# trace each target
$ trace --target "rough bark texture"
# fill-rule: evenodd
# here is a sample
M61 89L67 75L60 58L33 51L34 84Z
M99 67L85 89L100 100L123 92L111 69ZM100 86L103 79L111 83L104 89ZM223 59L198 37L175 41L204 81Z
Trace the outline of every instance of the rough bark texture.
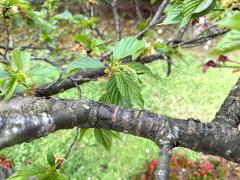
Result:
M216 115L216 122L219 122L219 124L223 124L235 127L238 127L240 122L240 79L239 79L228 95L219 111Z
M68 129L77 126L83 128L103 128L131 134L153 140L158 145L163 144L166 142L174 147L179 146L202 152L208 154L217 155L240 164L240 131L234 127L222 125L216 122L206 124L194 119L182 120L159 115L143 110L121 108L117 106L105 105L93 101L85 100L61 100L52 98L20 97L12 100L6 103L2 102L0 105L0 149L24 142L27 142L40 137L45 136L49 133L62 129Z

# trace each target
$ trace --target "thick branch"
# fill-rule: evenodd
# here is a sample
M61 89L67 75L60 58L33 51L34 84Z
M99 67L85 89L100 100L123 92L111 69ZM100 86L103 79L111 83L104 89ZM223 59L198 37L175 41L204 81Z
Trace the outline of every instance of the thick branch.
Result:
M129 109L121 108L116 106L104 105L93 101L83 100L65 100L38 98L16 98L7 103L1 102L0 107L0 148L2 148L29 141L46 135L51 132L61 129L68 129L77 126L83 128L102 128L131 134L147 138L152 140L158 144L163 140L167 140L172 143L173 147L180 146L205 153L214 155L218 155L235 162L240 163L240 133L237 128L227 127L222 126L217 123L213 123L205 124L191 119L186 121L155 114L144 110Z
M228 95L220 109L216 115L216 120L214 120L220 124L222 124L229 125L237 128L239 126L240 122L240 79L239 79Z

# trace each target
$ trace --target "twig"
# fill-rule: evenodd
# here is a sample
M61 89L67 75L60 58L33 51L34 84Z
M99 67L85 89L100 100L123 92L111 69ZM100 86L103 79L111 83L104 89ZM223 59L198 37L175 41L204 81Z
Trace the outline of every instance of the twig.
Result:
M176 39L178 40L182 40L182 39L184 35L187 30L189 24L187 24L187 25L180 29L180 30L177 35Z
M87 7L86 6L84 2L82 1L84 0L80 0L80 4L85 15L89 14L88 13Z
M134 0L136 12L137 15L139 20L143 20L143 19L140 9L138 0Z
M99 30L97 26L96 28L96 24L95 27L91 26L90 27L91 30L95 31L98 36L103 40L105 40L105 38L104 33Z
M7 15L5 14L9 11L8 10L7 8L3 8L2 12L3 14L3 18L6 29L6 36L7 34L6 41L5 50L4 54L4 58L7 59L7 55L9 47L10 39L10 32L7 20Z
M93 5L90 5L89 16L92 18L94 15Z
M61 166L65 160L67 160L72 149L76 143L79 135L80 128L78 127L77 126L76 130L73 142L71 143L66 153L62 162L57 165L56 169L60 169L61 167Z
M166 7L170 1L171 0L164 0L160 5L157 11L152 19L146 28L142 31L138 33L136 37L142 37L142 35L154 25L159 22L159 18L161 18L163 14L163 12Z
M77 88L78 94L78 98L81 99L81 89L79 85L78 84L77 80L75 79L71 76L69 76L68 79L70 79L73 83L76 88Z
M203 43L216 37L224 34L230 31L228 29L224 29L224 30L214 33L213 33L209 35L198 37L194 39L188 41L180 42L176 43L171 45L171 47L175 48L178 47L185 47L183 48L189 47L186 45L190 45L192 47ZM169 41L168 44L171 44L171 41Z
M116 35L116 39L118 42L121 38L121 32L120 19L117 9L117 4L116 6L117 0L112 0L111 5L114 18L115 26Z

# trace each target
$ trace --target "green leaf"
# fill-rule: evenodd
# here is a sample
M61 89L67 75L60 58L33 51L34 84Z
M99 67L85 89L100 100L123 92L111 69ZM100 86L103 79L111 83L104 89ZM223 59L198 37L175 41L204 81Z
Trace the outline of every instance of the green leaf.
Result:
M125 107L130 107L133 105L127 99L120 94L117 84L116 77L113 75L109 80L106 87L107 91L99 100L100 102L105 103L119 105Z
M200 4L198 4L197 8L193 11L194 14L198 14L203 12L209 8L214 2L215 5L216 1L217 0L200 0L202 1L198 0L198 2L200 2ZM196 2L197 4L197 0L196 0Z
M183 17L182 14L182 4L175 6L170 9L167 13L167 15L163 22L161 23L164 24L177 24L181 22Z
M215 56L231 52L240 49L240 31L234 30L232 30L226 34L217 44L213 49L211 53L210 54Z
M229 16L224 20L219 24L230 29L234 29L240 31L240 12L234 12L233 14Z
M73 20L73 16L72 16L71 12L70 12L67 10L66 10L62 13L57 14L54 18L58 20L65 20L68 21L66 20L70 21Z
M177 2L172 9L168 11L166 19L164 20L162 24L175 24L180 23L180 28L181 28L188 24L191 19L193 18L197 18L207 14L208 13L214 8L216 4L216 0L179 0L181 1L177 1Z
M13 61L13 65L17 67L17 68L21 70L24 69L25 66L28 65L29 61L30 61L31 57L30 53L24 52L19 49L14 49L12 52L11 56Z
M76 59L70 64L69 63L68 69L67 69L70 74L74 73L75 72L80 70L81 69L89 69L104 68L104 63L103 63L97 59L95 59L88 57L82 57L84 56L80 57Z
M182 11L183 17L180 27L180 28L185 26L190 20L192 17L197 18L206 14L214 8L216 3L216 0L185 0L183 3Z
M39 64L35 66L30 69L30 76L37 76L52 77L57 77L59 73L58 69L57 68L47 64L45 65L46 64L42 65L44 64Z
M140 88L137 75L133 74L128 74L130 73L120 71L115 74L116 77L117 87L121 95L122 96L128 101L132 103L130 104L135 104L141 107L145 106L144 105L144 102L141 93L141 88Z
M11 74L6 71L2 70L0 70L0 81L3 81L8 79L11 78Z
M96 24L96 18L92 17L94 18L89 19L79 22L75 23L81 27L90 27Z
M108 151L110 151L112 144L112 138L113 136L111 131L103 129L97 128L95 128L94 131L94 135L98 143L102 144Z
M29 165L28 165L19 170L9 178L7 179L10 180L26 180L30 178L31 176L31 178L36 177L33 179L37 178L39 180L67 180L68 178L63 174L54 170L53 169L43 165L39 164L31 164Z
M38 177L39 180L43 180L44 178L48 177L49 173L49 168L40 164L32 164L28 165L24 167L19 170L9 178L7 179L10 180L25 180L30 178L31 177Z
M151 76L157 79L159 79L157 75L152 73L152 72L149 68L142 64L138 62L131 62L126 65L129 66L131 68L136 70L137 72L137 73L150 75Z
M49 149L47 153L47 161L50 166L55 166L55 158L53 152Z
M113 50L113 56L114 60L120 60L129 56L135 56L137 54L144 48L145 44L145 40L138 40L136 37L132 36L128 36L130 37L125 37L120 40L120 41L116 43L115 48Z
M91 49L91 40L87 37L89 36L85 35L80 34L75 36L74 35L74 40L84 45L87 49Z
M5 101L11 98L13 94L14 90L15 90L18 84L17 79L14 77L12 77L4 81L1 81L0 84L0 88L1 96L4 96L4 99Z

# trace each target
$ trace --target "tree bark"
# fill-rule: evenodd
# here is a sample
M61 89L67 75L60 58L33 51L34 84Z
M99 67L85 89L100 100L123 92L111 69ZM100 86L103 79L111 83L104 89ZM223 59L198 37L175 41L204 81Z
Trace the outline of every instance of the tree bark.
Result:
M4 148L45 136L50 133L62 129L69 129L76 126L82 128L102 128L135 135L149 139L158 144L165 141L170 142L172 147L183 147L208 154L217 155L229 160L240 163L240 131L234 127L222 125L216 122L210 123L201 123L200 121L192 119L182 120L152 113L148 111L142 110L121 108L117 106L105 105L89 100L61 100L53 98L19 97L6 102L1 102L0 107L0 148Z

